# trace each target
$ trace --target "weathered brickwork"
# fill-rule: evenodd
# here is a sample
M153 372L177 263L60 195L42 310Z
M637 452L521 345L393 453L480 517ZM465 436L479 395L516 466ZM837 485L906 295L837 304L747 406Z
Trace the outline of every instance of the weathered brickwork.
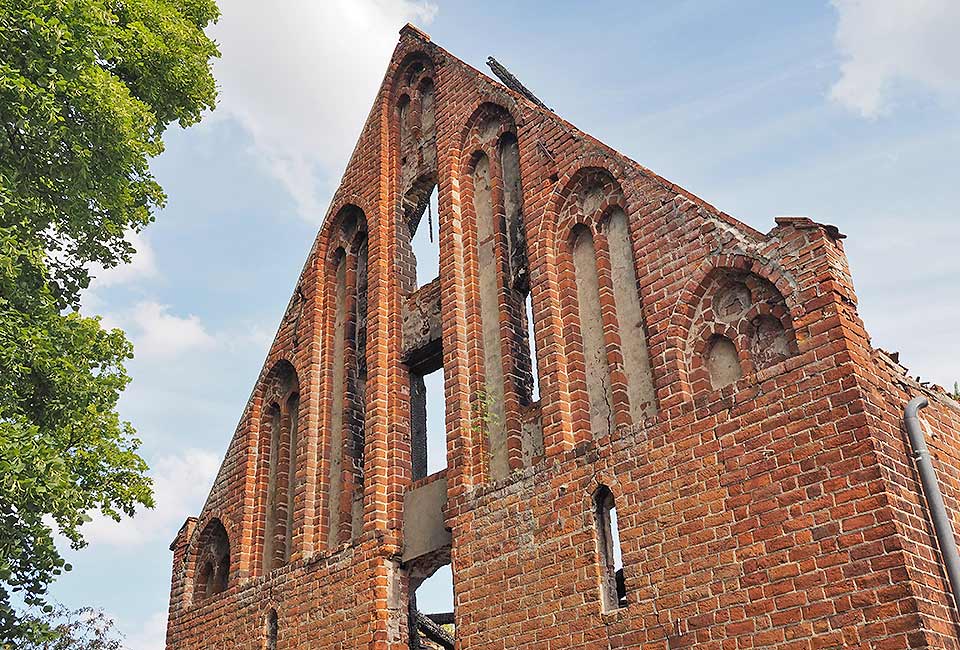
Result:
M416 590L439 566L453 565L456 648L555 650L570 648L960 648L957 620L902 422L904 402L922 393L932 404L922 412L949 512L960 513L960 407L944 394L909 379L894 356L872 348L862 323L839 232L805 218L780 218L768 234L757 232L597 141L559 117L465 65L410 25L405 29L202 513L187 520L174 542L167 649L399 649L448 646L449 619L417 613ZM443 368L447 447L446 470L427 476L424 375ZM413 238L435 187L439 189L439 278L417 290Z

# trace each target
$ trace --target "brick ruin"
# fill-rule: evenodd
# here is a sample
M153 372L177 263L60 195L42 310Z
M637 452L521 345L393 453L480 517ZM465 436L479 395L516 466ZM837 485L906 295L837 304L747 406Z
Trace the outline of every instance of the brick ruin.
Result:
M374 104L201 514L188 518L174 541L167 647L171 650L505 648L958 648L958 620L903 425L904 402L922 394L932 403L922 414L949 513L960 513L960 408L941 391L909 378L895 356L873 348L861 321L839 231L806 218L779 218L770 233L759 233L571 126L516 84L502 85L457 59L409 24L404 29ZM412 242L426 215L439 226L439 277L418 288ZM446 457L427 459L427 375L442 374ZM454 612L420 612L415 594L423 581L447 564L453 569ZM438 215L426 207L437 190Z

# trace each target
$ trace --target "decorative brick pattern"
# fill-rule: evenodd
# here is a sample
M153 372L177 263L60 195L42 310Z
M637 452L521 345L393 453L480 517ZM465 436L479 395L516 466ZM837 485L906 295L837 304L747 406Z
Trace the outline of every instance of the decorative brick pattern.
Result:
M839 232L805 218L784 218L766 235L753 230L473 69L407 26L297 285L203 511L187 520L174 541L167 649L406 649L416 646L416 587L442 564L453 564L458 649L674 648L960 648L958 625L902 424L902 406L912 395L927 394L932 406L922 412L949 511L960 509L960 408L942 392L911 380L893 355L873 349L860 318ZM448 464L442 475L422 476L416 383L443 358ZM434 186L439 188L440 278L418 290L411 240ZM598 531L598 493L615 506L624 574L611 578L607 529ZM446 500L420 503L430 536L404 515L405 495L442 494L446 484ZM537 361L530 360L524 299L530 294ZM596 426L594 394L609 401L605 427ZM411 559L404 539L415 539L425 552ZM532 368L538 372L540 401L531 402ZM585 289L583 267L596 275ZM577 253L580 236L592 244Z

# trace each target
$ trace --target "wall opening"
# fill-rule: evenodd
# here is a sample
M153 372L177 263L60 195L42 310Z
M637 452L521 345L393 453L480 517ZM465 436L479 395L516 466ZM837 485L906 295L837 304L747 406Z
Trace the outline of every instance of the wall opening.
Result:
M463 146L462 175L466 224L475 226L466 233L471 274L470 291L470 337L478 342L471 365L480 371L472 386L472 416L486 448L485 478L497 481L530 464L539 456L543 437L539 409L530 407L539 400L532 336L534 315L525 302L530 291L530 284L524 221L524 200L521 170L521 150L513 117L503 106L485 102L470 117Z
M439 568L430 576L417 582L411 578L409 601L409 647L413 650L431 650L436 649L453 650L455 642L455 601L451 565L447 563Z
M278 632L278 616L275 609L271 609L265 618L265 641L263 646L265 650L276 650L277 646Z
M435 112L436 95L432 62L426 58L419 58L407 63L399 73L395 90L397 99L396 122L398 126L393 154L396 166L398 194L402 219L398 220L397 245L395 257L401 293L407 295L438 277L439 255L439 227L437 193L436 117Z
M445 421L444 380L443 368L441 368L424 377L426 401L427 425L426 429L427 447L427 475L432 474L447 468L447 445Z
M597 539L597 547L601 570L601 600L603 611L608 612L626 606L626 592L616 508L613 493L605 486L600 486L594 496L594 511Z
M432 356L419 366L414 359L410 366L411 408L411 478L415 481L447 468L447 447L445 417L444 376L441 354Z
M532 299L532 294L528 291L525 298L525 320L527 336L528 351L531 367L531 383L530 396L531 402L537 402L540 398L540 388L539 381L538 362L534 330L534 323Z
M435 184L421 209L419 217L414 218L409 221L411 232L411 244L415 266L416 288L424 286L439 276L439 227L438 188Z
M410 385L412 468L411 477L415 481L447 468L447 433L445 403L443 395L443 367L422 374L412 371L410 375Z
M348 477L349 483L351 531L350 538L356 541L363 529L363 515L365 444L365 433L367 365L366 357L368 308L367 288L368 284L368 243L365 234L359 234L355 246L355 259L356 273L350 319L352 331L350 350L351 354L348 387L349 402L351 406L348 426L347 453L349 457Z

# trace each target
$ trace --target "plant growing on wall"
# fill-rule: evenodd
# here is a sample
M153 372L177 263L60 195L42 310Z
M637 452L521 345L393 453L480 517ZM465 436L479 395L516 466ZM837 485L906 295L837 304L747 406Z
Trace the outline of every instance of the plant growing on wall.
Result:
M473 428L476 433L485 433L498 424L496 415L491 408L492 399L484 389L479 389L476 394L476 397L473 404Z
M219 14L213 0L10 0L0 3L0 647L23 647L57 635L49 620L25 615L25 610L53 611L45 596L49 584L68 568L54 544L55 530L77 549L85 544L80 530L93 510L116 519L154 501L133 427L117 415L117 400L129 380L123 365L133 351L121 330L104 330L99 319L79 315L80 293L90 284L91 268L109 268L129 262L134 252L127 233L140 231L166 199L149 168L149 159L163 151L162 135L173 121L188 127L214 106L216 91L209 64L219 51L203 31Z

